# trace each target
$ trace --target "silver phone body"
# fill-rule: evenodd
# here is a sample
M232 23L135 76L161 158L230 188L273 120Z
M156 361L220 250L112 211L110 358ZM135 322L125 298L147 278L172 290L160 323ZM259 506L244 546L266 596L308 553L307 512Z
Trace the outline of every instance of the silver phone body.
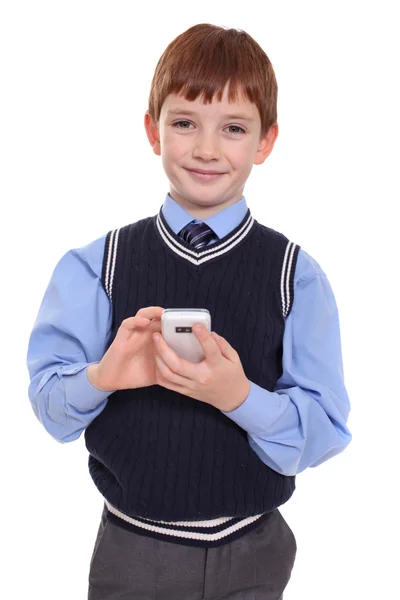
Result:
M162 336L170 347L181 357L191 362L196 363L200 362L205 358L202 347L192 330L193 326L198 323L203 325L207 331L211 332L211 317L210 312L206 309L188 309L170 308L163 311L161 318L161 328Z

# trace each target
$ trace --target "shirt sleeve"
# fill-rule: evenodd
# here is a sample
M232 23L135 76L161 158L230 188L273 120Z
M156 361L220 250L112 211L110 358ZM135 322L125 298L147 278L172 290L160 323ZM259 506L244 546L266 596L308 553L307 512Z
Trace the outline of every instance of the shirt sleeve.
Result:
M105 241L105 236L87 246L67 252L56 265L39 310L29 341L27 357L27 364L31 380L28 392L34 413L49 433L59 442L67 442L77 439L83 431L104 408L111 392L103 392L92 386L87 377L87 366L102 360L110 334L112 316L110 303L101 282L101 272Z
M263 462L273 469L285 475L294 475L309 467L314 467L343 451L351 440L351 435L346 425L350 409L350 404L344 381L338 312L333 292L326 276L314 259L300 249L295 272L294 285L294 299L292 309L286 320L283 343L283 372L272 393L251 382L250 394L243 404L236 409L224 414L233 420L247 432L249 444Z

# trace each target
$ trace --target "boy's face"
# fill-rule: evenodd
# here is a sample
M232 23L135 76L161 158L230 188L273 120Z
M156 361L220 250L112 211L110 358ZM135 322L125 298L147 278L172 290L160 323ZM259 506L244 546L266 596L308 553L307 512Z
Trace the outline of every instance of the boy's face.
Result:
M204 219L237 202L242 197L245 184L254 164L261 164L271 152L278 133L278 125L273 125L265 136L260 140L261 122L257 106L241 95L239 100L233 104L228 102L226 86L221 102L214 97L211 104L205 104L200 100L201 96L192 102L179 95L170 94L163 104L158 125L153 124L147 112L145 116L145 128L154 152L162 157L163 166L170 183L170 196L191 214L195 218Z

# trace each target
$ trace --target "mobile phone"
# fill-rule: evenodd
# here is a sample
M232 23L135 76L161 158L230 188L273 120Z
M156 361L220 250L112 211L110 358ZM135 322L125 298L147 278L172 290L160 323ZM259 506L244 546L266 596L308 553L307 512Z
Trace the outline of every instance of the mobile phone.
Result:
M195 335L192 331L192 327L196 324L201 324L205 327L207 331L211 332L211 317L210 312L206 309L198 309L194 308L190 309L168 308L163 311L161 318L161 332L163 337L169 346L181 357L191 362L196 363L201 362L205 358L202 347Z

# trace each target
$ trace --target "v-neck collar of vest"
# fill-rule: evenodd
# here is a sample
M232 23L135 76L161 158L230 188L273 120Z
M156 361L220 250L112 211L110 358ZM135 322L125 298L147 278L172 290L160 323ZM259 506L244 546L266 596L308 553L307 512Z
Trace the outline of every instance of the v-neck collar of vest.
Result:
M234 248L249 234L253 227L255 221L251 214L250 209L248 209L242 221L237 227L224 237L212 244L201 249L196 249L185 241L170 228L162 212L162 208L155 218L156 228L164 243L175 253L195 265L198 266L214 258L225 254Z

